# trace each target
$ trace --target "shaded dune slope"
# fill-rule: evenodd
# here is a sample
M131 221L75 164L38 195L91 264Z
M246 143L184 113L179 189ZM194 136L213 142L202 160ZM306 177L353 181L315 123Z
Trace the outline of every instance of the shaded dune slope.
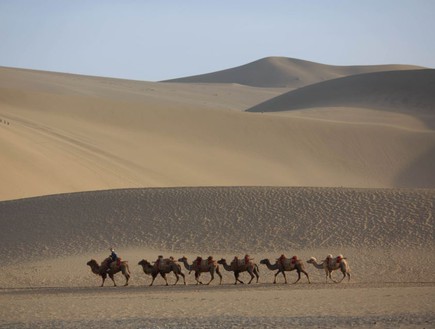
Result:
M421 70L397 71L370 73L329 80L288 92L250 108L246 111L253 112L272 112L319 107L356 107L397 111L418 115L434 114L435 94L435 69Z
M112 190L66 194L0 202L0 257L9 263L52 256L73 255L89 251L95 252L107 249L109 245L124 247L136 247L179 252L196 252L201 253L222 251L232 253L277 252L317 248L392 248L409 249L420 247L433 248L434 201L435 195L433 190L348 189L340 188L231 187L206 187L202 188L168 188Z
M361 66L337 66L321 64L313 62L290 58L282 57L268 57L244 65L228 69L210 73L180 78L168 80L164 82L210 83L233 83L251 86L262 87L282 87L297 88L322 81L350 75L372 72L398 70L403 70L418 69L422 67L407 65L383 65Z

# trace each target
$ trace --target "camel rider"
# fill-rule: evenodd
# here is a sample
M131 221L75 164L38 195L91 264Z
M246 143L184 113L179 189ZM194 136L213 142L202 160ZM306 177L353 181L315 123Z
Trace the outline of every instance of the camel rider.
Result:
M244 257L244 259L245 265L249 263L251 259L249 255L247 253Z
M108 256L107 266L107 270L110 270L111 264L114 262L119 260L119 258L115 251L113 247L112 247L109 249L111 253L109 257Z
M200 267L202 262L202 257L201 256L197 256L196 260L195 261L197 266Z

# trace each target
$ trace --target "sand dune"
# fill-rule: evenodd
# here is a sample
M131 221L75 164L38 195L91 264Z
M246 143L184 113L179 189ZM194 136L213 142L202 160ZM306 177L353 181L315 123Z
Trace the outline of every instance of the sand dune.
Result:
M434 280L433 272L427 270L431 265L426 260L434 246L433 241L434 192L430 190L406 190L358 189L245 187L233 188L203 188L134 189L65 194L12 201L0 202L1 223L0 241L2 241L1 258L9 263L94 253L107 253L108 246L115 245L121 250L142 249L146 252L152 250L170 252L180 256L184 253L206 255L210 253L229 257L238 254L266 254L270 257L277 257L281 253L300 254L308 259L312 252L319 257L330 252L345 253L353 259L360 279L374 281L379 279L397 281ZM402 257L410 258L413 264L420 263L413 272L403 271ZM374 268L384 262L381 276ZM422 246L429 252L421 253ZM398 250L402 250L400 255L393 255ZM390 260L383 259L389 253Z
M301 111L285 116L247 113L243 111L289 90L231 85L139 82L4 68L0 70L0 119L9 123L0 125L0 148L2 152L0 199L5 200L60 193L135 187L206 186L326 186L373 187L435 187L435 178L432 174L434 155L435 133L423 122L412 115L367 109L355 111L333 108L326 112Z
M435 99L435 70L411 70L407 71L397 71L369 73L325 81L289 92L266 101L249 109L250 112L269 112L321 107L351 107L373 109L406 113L424 119L433 120Z
M337 66L321 64L292 58L280 57L268 57L240 66L220 71L188 77L166 80L166 82L201 83L235 83L249 86L264 87L281 87L298 88L322 81L347 76L364 73L384 71L421 69L421 67L409 65L383 65L361 66Z

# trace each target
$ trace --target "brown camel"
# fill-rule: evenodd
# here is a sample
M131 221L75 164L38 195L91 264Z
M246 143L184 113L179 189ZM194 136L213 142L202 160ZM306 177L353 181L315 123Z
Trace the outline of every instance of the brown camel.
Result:
M220 278L219 284L222 284L222 276L219 266L215 260L211 256L207 259L202 259L196 260L191 264L188 263L187 259L184 255L182 258L178 259L178 261L183 263L186 269L190 272L195 271L195 279L197 284L204 284L199 280L200 274L208 272L211 276L210 281L205 285L209 285L214 279L215 271Z
M276 279L278 274L281 273L284 277L286 285L287 281L285 271L292 271L296 270L298 275L298 279L293 283L295 284L300 280L301 276L301 272L304 273L308 280L308 283L311 283L309 277L308 273L305 271L305 267L303 262L295 256L292 258L280 258L273 264L270 263L269 259L264 259L260 261L260 264L266 265L269 270L279 270L275 274L273 283L276 284Z
M168 282L166 276L167 273L173 272L176 277L176 282L173 284L175 285L178 283L180 274L183 278L185 286L186 285L185 276L181 270L181 266L173 261L172 259L163 259L159 266L155 264L153 265L147 261L143 259L137 264L142 266L144 273L152 276L152 281L149 286L152 286L154 281L158 274L162 276L166 283L166 286L168 286Z
M350 268L345 258L341 254L337 257L323 260L321 263L318 263L315 257L311 257L306 263L312 264L318 269L322 269L325 271L326 279L326 284L328 281L328 276L334 283L340 283L348 275L348 281L350 281L351 274L350 273ZM339 269L342 272L343 276L341 280L339 281L334 280L331 275L332 272Z
M129 267L127 261L122 261L118 264L117 260L109 264L111 266L107 266L111 258L108 258L102 262L101 265L98 265L97 261L93 259L87 262L87 265L90 266L91 270L93 273L102 277L102 282L101 287L103 287L108 274L108 276L112 279L115 287L116 285L114 278L114 274L115 274L121 271L126 279L124 286L128 286L128 282L130 277L130 272Z
M219 264L223 265L224 269L228 271L234 271L235 281L234 285L235 283L236 285L238 281L239 282L243 284L244 282L239 279L239 274L242 272L248 272L251 277L250 281L247 283L250 284L254 278L254 274L256 278L256 282L258 283L259 277L259 270L258 265L251 260L247 262L244 262L244 260L234 261L233 260L229 266L226 261L226 260L222 258L222 259L218 261L218 265Z

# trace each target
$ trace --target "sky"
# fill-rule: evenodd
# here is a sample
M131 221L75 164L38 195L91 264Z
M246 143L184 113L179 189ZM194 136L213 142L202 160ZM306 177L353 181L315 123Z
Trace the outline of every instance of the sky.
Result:
M409 64L435 68L435 0L262 0L92 0L0 0L0 66L14 67L139 80L154 81L206 73L238 66L269 56L284 56L335 65Z

